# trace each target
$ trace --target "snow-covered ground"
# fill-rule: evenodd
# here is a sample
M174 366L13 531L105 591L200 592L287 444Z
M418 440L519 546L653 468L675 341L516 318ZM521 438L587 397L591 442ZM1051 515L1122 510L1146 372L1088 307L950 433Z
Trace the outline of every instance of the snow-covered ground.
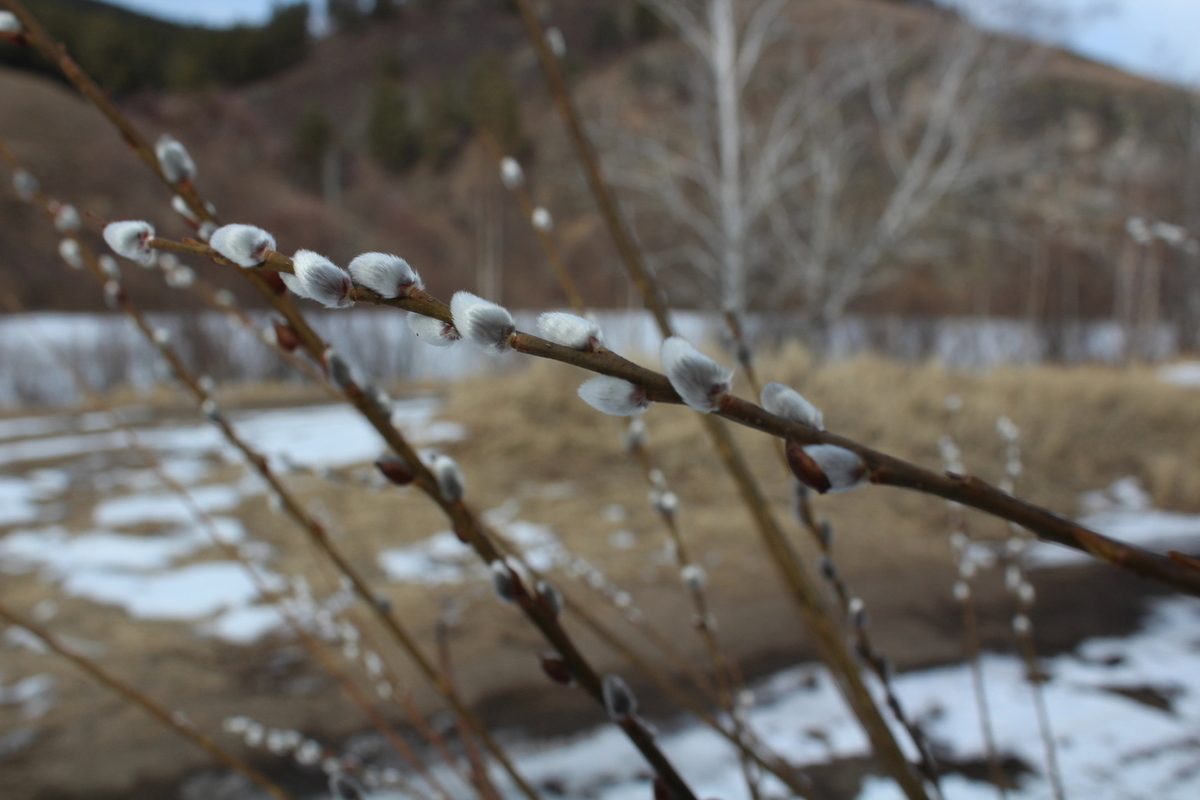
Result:
M126 440L99 417L50 416L0 424L0 573L36 573L68 595L123 609L133 618L179 621L194 626L198 633L237 642L251 642L279 624L274 610L258 603L254 586L239 565L209 554L208 540L188 506L157 483L149 470L114 461ZM1045 660L1047 700L1068 797L1102 800L1148 796L1168 800L1200 797L1200 600L1171 598L1158 601L1144 629L1129 638L1089 640L1072 653ZM777 674L755 688L751 724L765 743L801 766L864 754L866 743L821 667L805 666ZM370 461L382 448L375 434L347 407L317 406L234 414L234 424L284 472L295 465L319 468ZM567 741L519 743L515 749L523 772L537 781L553 781L563 786L561 796L594 800L644 800L650 796L643 762L612 726L605 726ZM252 535L231 515L244 500L263 491L256 480L216 483L210 473L231 454L205 423L161 424L131 412L144 445L156 451L173 477L191 487L194 501L214 517L223 540L243 544ZM939 750L959 762L983 757L969 670L953 665L898 676L897 691L912 716L922 721ZM983 664L999 748L1033 770L1010 796L1024 800L1051 796L1031 694L1019 659L994 653ZM1125 479L1082 498L1084 521L1111 535L1149 546L1195 548L1200 541L1200 517L1155 510L1134 480ZM701 797L748 798L739 767L723 740L684 719L663 723L662 744ZM379 554L379 563L392 581L454 583L486 579L450 532ZM589 570L566 551L551 528L520 519L520 503L512 501L489 512L489 521L523 547L538 569ZM26 718L37 717L53 699L53 685L41 676L0 676L0 704L18 707ZM462 435L455 426L435 421L436 401L416 400L397 403L397 420L427 445ZM72 487L88 487L105 493L83 526L64 525L63 503ZM955 775L944 782L948 799L995 797L990 786ZM1079 560L1062 548L1039 544L1030 550L1031 567L1068 566ZM901 796L887 780L869 778L858 797L880 800ZM611 507L603 513L615 524L623 520L623 508ZM565 496L573 489L564 484L552 488ZM1147 693L1162 702L1142 702Z
M128 465L126 433L112 428L105 414L19 418L0 423L0 573L37 573L66 594L118 607L137 619L194 622L200 632L240 644L255 640L281 624L276 610L257 604L258 591L241 565L222 559L195 561L212 546L211 535L185 500L160 485L152 469ZM282 473L297 467L319 469L371 462L385 449L377 433L348 405L331 405L235 413L230 416L237 430ZM122 419L135 421L140 444L156 453L168 475L188 487L192 502L210 516L220 540L231 545L245 542L248 533L231 513L246 499L263 494L262 482L250 476L231 485L210 482L209 474L221 461L236 458L235 452L207 422L156 424L135 411L122 413ZM430 397L395 402L393 419L419 444L427 446L461 437L460 426L433 418L439 403ZM94 504L87 529L67 529L62 523L64 497L74 486L92 489L107 495Z

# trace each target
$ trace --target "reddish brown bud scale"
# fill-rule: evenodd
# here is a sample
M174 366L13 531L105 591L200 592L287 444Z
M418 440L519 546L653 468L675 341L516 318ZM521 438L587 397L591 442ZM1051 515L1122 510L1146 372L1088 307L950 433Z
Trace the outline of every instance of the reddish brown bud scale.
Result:
M375 461L375 466L384 477L395 485L403 486L411 484L415 479L415 474L404 461L393 456L386 456Z
M294 352L300 344L300 339L290 324L276 321L273 325L278 345L287 352Z
M573 686L576 682L564 658L556 653L546 653L541 656L541 666L546 675L556 683L566 686Z
M831 487L831 483L828 477L816 461L804 449L804 445L797 439L790 437L786 440L785 451L787 463L796 478L803 484L821 494L828 492Z
M265 269L261 269L256 272L273 292L276 296L282 296L287 292L287 288L278 272L274 270Z

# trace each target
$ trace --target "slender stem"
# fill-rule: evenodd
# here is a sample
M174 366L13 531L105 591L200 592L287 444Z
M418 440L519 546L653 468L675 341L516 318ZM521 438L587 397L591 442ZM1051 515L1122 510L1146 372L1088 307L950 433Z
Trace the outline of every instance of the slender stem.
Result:
M75 666L94 680L132 704L137 706L171 730L194 743L222 764L246 777L276 800L296 800L294 796L224 748L180 714L172 712L136 688L103 669L94 661L68 648L47 630L0 604L0 618L8 623L25 629L39 639L49 650Z

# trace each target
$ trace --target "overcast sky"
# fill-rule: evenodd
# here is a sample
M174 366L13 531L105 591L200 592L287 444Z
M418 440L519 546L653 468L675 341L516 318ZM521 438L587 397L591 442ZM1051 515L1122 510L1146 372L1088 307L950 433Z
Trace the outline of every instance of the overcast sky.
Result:
M964 8L983 23L996 27L1013 29L1057 41L1082 54L1144 75L1192 85L1200 85L1200 0L940 0ZM220 26L243 22L260 22L269 15L273 0L109 0L131 8L179 20ZM323 0L313 0L315 6L323 6Z

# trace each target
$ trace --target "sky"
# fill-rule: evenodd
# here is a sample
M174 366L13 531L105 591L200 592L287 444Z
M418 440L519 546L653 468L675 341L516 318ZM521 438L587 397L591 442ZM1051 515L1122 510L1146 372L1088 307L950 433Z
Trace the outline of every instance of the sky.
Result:
M990 27L1021 32L1042 39L1057 42L1079 53L1138 74L1188 85L1200 85L1200 0L938 0L944 4L964 8L969 15ZM108 0L130 8L178 20L220 26L244 22L260 22L269 16L274 0ZM312 0L315 6L323 7L323 0Z

